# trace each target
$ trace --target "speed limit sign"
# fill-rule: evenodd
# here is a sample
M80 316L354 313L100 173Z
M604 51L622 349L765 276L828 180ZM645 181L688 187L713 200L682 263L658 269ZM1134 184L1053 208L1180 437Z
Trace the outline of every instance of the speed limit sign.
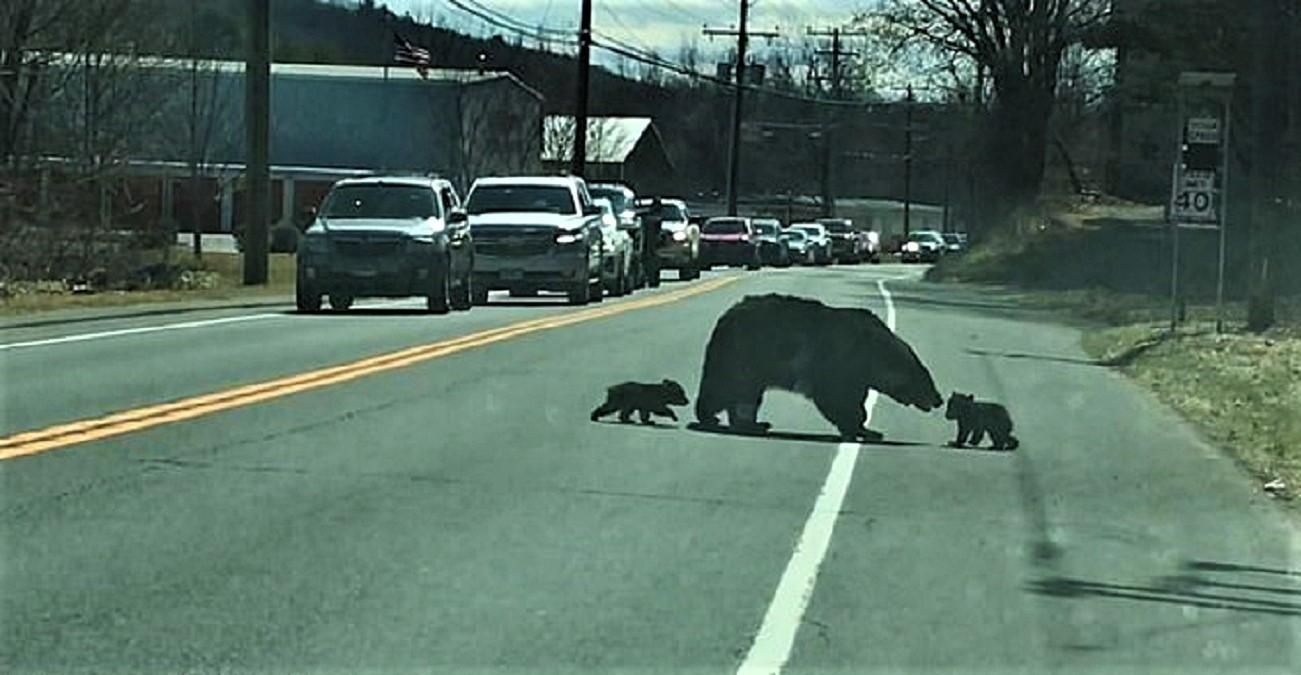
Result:
M1199 223L1217 223L1219 219L1216 205L1215 172L1205 171L1186 171L1180 176L1174 191L1171 209L1172 218L1178 222Z

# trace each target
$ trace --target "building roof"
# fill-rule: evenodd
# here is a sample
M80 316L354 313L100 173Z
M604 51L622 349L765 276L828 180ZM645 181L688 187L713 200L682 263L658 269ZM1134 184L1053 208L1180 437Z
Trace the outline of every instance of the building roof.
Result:
M588 121L586 161L590 163L620 164L625 162L646 134L655 132L651 117L590 117ZM575 122L573 116L551 115L544 120L544 138L557 140L572 139ZM572 156L572 144L565 142L544 142L543 162L568 161Z
M511 73L504 71L469 69L447 69L431 68L426 70L428 78L422 78L414 67L400 65L380 66L291 63L271 63L272 76L335 79L370 80L391 80L445 83L449 82L466 83L481 82L514 77ZM195 62L190 59L167 57L142 56L138 57L105 55L109 57L125 59L124 65L132 65L143 68L182 70L191 68ZM200 67L205 70L229 73L243 73L246 64L242 61L232 60L199 60ZM44 53L45 59L52 64L69 66L78 64L83 55L64 52Z

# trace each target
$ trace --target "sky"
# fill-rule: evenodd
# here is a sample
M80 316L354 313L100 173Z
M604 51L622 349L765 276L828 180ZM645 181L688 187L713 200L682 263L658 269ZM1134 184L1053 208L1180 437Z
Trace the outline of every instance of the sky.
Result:
M683 46L695 40L706 53L730 46L731 41L724 38L709 38L702 35L703 25L719 28L736 27L739 5L735 0L594 0L593 29L596 34L624 42L642 49L653 49L664 56L675 57ZM855 11L875 5L878 0L752 0L749 25L755 30L778 31L784 36L802 37L808 28L828 28L845 24ZM530 25L576 33L581 5L579 0L459 0L464 4L484 6ZM491 34L504 32L486 24L447 0L379 0L398 13L409 12L417 18L429 19L474 34Z

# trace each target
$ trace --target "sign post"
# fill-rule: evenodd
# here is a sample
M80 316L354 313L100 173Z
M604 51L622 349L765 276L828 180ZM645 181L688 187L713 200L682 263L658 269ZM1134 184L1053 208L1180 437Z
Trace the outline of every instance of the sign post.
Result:
M1183 72L1179 79L1179 157L1175 163L1169 214L1172 236L1172 292L1171 331L1175 330L1180 319L1179 230L1219 230L1216 296L1216 332L1223 332L1224 283L1226 252L1226 231L1229 155L1229 129L1232 113L1231 104L1235 75L1230 73Z

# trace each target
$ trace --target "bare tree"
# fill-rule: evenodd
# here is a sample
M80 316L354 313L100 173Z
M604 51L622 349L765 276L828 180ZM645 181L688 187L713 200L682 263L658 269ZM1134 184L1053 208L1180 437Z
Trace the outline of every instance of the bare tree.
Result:
M625 128L616 118L600 117L588 118L587 145L587 162L599 161L612 155L615 150L625 145L630 139ZM554 161L569 162L573 155L574 140L576 133L576 121L571 116L550 116L546 118L543 139L543 155Z
M517 88L515 83L502 79L458 84L457 104L461 127L459 139L457 177L463 190L477 178L494 173L523 173L537 171L543 149L542 102Z
M189 217L193 234L193 253L196 258L202 258L203 205L218 198L219 190L204 192L202 177L208 172L214 143L217 138L228 138L229 122L233 116L230 83L224 76L218 61L201 59L200 28L201 15L198 10L198 0L190 0L189 28L186 32L186 46L189 57L186 69L188 104L185 119L185 153L189 174L188 201L190 209ZM219 48L232 46L230 36L214 38L220 42L208 45ZM166 215L171 231L171 214Z
M993 96L982 135L985 156L1001 158L983 169L982 218L977 236L999 221L1017 206L1037 196L1044 173L1049 128L1065 53L1103 25L1110 14L1111 3L1104 0L1047 0L1032 3L1021 0L892 0L880 15L901 32L904 41L917 44L934 53L966 56L977 69L989 73Z
M68 38L66 29L76 8L76 0L7 0L0 4L0 159L11 162L25 151L22 142L32 111L40 105L40 96L49 89L40 86L54 47Z

